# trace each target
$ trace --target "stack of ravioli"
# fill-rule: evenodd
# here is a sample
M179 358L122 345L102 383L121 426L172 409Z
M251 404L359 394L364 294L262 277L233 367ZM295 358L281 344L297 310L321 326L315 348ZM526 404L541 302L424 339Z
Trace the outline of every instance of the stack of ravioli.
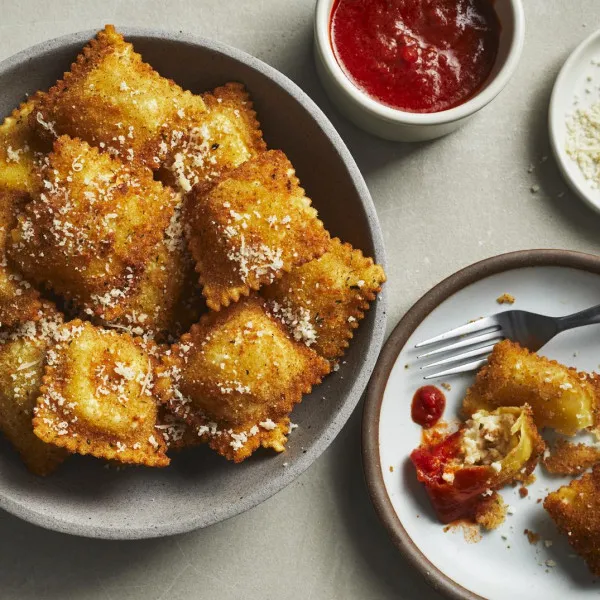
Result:
M290 414L295 404L336 367L361 319L386 279L382 268L348 244L329 236L283 151L267 149L248 93L240 83L231 83L196 96L156 73L110 25L85 47L68 73L49 90L33 95L0 125L0 250L0 428L33 473L47 475L73 452L128 464L167 467L170 451L204 443L227 459L240 463L261 446L283 452L291 426Z

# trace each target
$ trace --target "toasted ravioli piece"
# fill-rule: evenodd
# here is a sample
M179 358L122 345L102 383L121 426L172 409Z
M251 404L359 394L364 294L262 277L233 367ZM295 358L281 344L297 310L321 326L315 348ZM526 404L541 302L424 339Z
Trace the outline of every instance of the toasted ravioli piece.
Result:
M338 238L334 238L328 251L319 258L294 269L269 286L264 287L261 291L274 315L286 325L295 339L303 342L325 358L334 359L343 355L353 334L369 305L375 298L386 278L382 267L373 263L372 259L364 257L360 250L354 250L350 244L343 244Z
M24 196L19 192L4 189L0 187L0 327L12 327L19 323L36 320L41 305L38 292L15 269L7 260L6 251L7 239L16 222L15 214L24 201Z
M48 350L45 373L33 420L34 432L41 440L80 454L90 454L97 457L121 462L158 467L167 466L170 462L165 454L166 446L162 437L155 429L157 422L157 405L153 392L156 359L147 351L148 346L129 336L95 327L90 323L75 320L64 325L58 334L59 342Z
M160 341L174 342L195 323L206 309L196 275L193 260L187 246L181 221L181 201L177 206L162 240L146 260L145 269L137 289L120 303L124 313L112 321L100 320L105 326L127 329L135 335L148 335Z
M514 407L501 407L492 412L478 411L454 433L431 444L426 440L409 455L417 471L417 479L423 483L440 521L448 523L460 518L474 518L489 528L500 522L501 507L490 504L493 492L512 482L526 480L535 468L545 446L533 421L531 408L527 405L522 408Z
M168 451L176 451L200 445L205 441L202 436L199 436L195 429L184 421L171 413L165 405L160 405L158 411L158 420L155 428L158 434L162 436L167 447Z
M595 466L591 472L550 494L544 499L544 507L551 517L560 531L567 536L569 542L577 554L583 557L592 573L596 576L600 576L600 466Z
M170 130L191 118L199 119L205 108L202 98L185 91L172 81L162 77L144 61L112 26L108 25L84 49L70 69L43 99L31 120L42 133L52 136L65 134L82 139L126 161L137 162L157 169L161 162L160 149Z
M595 406L598 400L598 382L593 374L584 374L531 352L506 339L496 345L488 360L488 365L483 367L477 375L475 383L468 391L462 407L467 416L481 409L489 410L499 406L512 406L528 404L532 407L536 424L539 428L548 427L566 435L573 435L581 430L593 426Z
M144 169L133 170L84 142L64 136L57 140L42 173L45 191L26 205L11 236L8 246L9 255L27 277L38 283L49 285L58 293L73 301L88 314L111 319L123 312L118 304L136 288L148 257L160 241L174 211L178 196L152 179L151 171Z
M287 441L287 436L290 431L290 419L286 417L277 423L267 420L251 427L247 430L239 427L231 428L220 431L214 422L210 422L198 428L198 434L207 440L210 447L222 456L237 463L241 462L248 458L259 448L271 449L277 452L284 452Z
M266 149L258 121L249 95L244 86L238 83L229 83L203 95L207 111L199 121L194 121L194 114L187 125L171 131L167 144L167 158L161 169L161 177L166 183L183 192L189 192L195 184L212 181L225 172L238 166Z
M189 199L190 247L209 307L217 310L273 281L293 268L322 255L329 247L329 236L299 184L291 164L283 152L269 151L243 164L220 179L216 183L197 186Z
M162 357L163 364L156 390L172 412L195 427L200 435L206 435L210 445L223 455L239 462L245 458L261 443L282 449L285 435L280 424L305 394L329 372L329 363L305 346L290 339L280 323L270 316L261 300L253 297L234 305L223 311L205 314L199 323Z
M24 196L31 194L39 189L40 182L38 168L44 154L50 150L49 145L39 137L30 121L30 116L35 110L43 95L39 92L25 102L8 117L4 121L0 127L0 190L11 192Z
M567 475L579 475L600 461L600 448L587 445L582 443L574 444L565 440L559 440L552 450L550 455L544 457L543 464L546 469L552 474Z
M52 343L54 335L62 324L62 316L51 303L44 302L40 309L35 322L29 321L11 330L4 330L0 336L0 430L16 449L29 470L38 475L47 475L56 469L68 456L68 452L53 445L44 443L34 435L32 422L33 412L42 382L47 345Z

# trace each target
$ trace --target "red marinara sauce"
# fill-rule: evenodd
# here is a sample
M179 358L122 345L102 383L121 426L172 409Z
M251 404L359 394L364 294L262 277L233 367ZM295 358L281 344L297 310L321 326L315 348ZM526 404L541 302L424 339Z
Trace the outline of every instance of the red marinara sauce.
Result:
M414 422L425 428L429 428L435 425L441 417L444 411L446 404L446 400L443 392L436 387L430 385L419 388L414 395L411 406L411 417Z
M331 43L340 66L355 84L373 98L385 105L408 112L427 113L443 111L457 106L467 101L480 89L492 70L498 51L501 27L491 0L336 0L331 13L330 31Z
M437 515L441 522L450 523L458 519L472 516L477 505L481 500L481 494L485 492L491 484L491 468L484 466L463 466L454 471L454 477L452 481L446 481L443 476L446 467L456 458L460 457L461 452L460 448L462 432L458 431L439 443L430 447L422 446L412 452L410 457L417 471L417 479L424 484Z

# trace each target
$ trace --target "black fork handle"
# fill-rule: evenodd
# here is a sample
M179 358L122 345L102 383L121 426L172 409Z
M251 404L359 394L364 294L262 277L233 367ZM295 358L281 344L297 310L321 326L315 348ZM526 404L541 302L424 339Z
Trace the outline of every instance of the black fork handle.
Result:
M558 332L561 332L583 326L594 324L600 324L600 305L598 305L573 314L557 318L556 321Z

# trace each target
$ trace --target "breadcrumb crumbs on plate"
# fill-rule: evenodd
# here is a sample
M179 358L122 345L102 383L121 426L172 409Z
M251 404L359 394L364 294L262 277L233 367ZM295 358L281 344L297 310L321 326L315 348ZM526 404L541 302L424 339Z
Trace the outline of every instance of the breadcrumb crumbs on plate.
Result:
M495 300L499 304L511 304L511 305L515 303L515 298L512 294L504 293Z
M538 534L528 529L524 529L524 534L528 539L528 540L531 545L537 545L541 538L542 537Z

